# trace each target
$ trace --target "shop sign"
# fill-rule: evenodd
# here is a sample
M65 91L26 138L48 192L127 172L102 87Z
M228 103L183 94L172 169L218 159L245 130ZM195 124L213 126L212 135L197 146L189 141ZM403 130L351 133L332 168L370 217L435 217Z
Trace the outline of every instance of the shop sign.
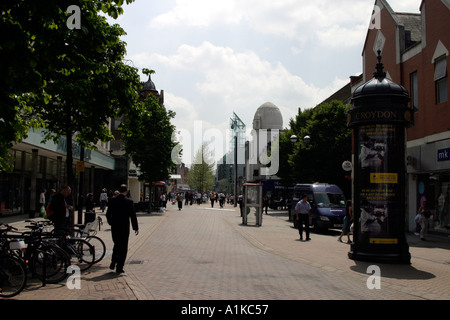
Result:
M449 161L450 159L450 148L446 148L444 149L438 149L437 152L437 160L438 162L445 161Z

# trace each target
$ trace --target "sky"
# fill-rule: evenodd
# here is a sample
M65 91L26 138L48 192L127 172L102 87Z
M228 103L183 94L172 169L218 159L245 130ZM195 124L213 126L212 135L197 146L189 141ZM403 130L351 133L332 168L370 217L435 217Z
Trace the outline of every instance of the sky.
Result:
M288 128L290 119L295 117L299 109L313 108L349 82L349 77L362 73L362 49L371 18L375 0L163 0L136 0L132 4L124 5L124 14L112 22L119 24L128 34L122 38L127 44L127 63L139 69L148 68L156 71L151 77L158 91L164 90L165 107L177 113L172 122L180 133L179 140L183 140L183 161L188 164L201 143L209 142L212 131L222 135L224 139L214 138L216 145L222 143L224 147L214 147L216 160L227 150L230 122L234 111L250 130L254 115L259 106L267 102L275 104L281 111L283 118L283 127ZM418 13L421 0L388 0L394 11ZM149 78L140 72L142 82Z

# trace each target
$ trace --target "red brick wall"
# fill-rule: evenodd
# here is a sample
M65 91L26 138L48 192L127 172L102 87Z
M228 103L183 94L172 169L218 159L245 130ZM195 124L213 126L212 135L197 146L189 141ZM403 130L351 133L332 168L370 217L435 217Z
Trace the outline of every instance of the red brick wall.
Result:
M380 30L386 39L382 54L382 61L384 65L384 71L389 73L393 81L402 85L409 91L411 90L410 75L413 71L418 71L419 110L415 115L415 126L407 130L407 139L412 140L443 132L450 131L450 101L436 104L436 98L434 76L434 66L432 59L439 39L450 52L450 10L439 0L423 0L424 15L426 24L426 45L421 52L403 63L397 63L397 52L396 23L386 8L381 10ZM363 52L364 60L365 81L371 80L377 62L376 55L373 50L374 44L378 30L373 28L368 32ZM449 78L450 57L447 57L447 78ZM446 83L450 87L450 79Z

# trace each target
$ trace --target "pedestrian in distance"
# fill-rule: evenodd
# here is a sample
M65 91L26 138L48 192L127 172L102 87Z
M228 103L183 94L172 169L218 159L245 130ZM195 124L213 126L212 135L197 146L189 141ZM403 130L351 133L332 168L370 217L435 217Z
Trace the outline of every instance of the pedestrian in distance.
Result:
M46 202L46 198L47 190L45 189L40 193L39 200L40 208L40 212L39 216L42 217L45 215Z
M306 241L312 240L310 238L309 220L311 209L311 207L308 201L308 195L304 194L299 202L296 204L295 209L296 217L298 225L298 228L300 236L300 240L303 240L303 223L305 226Z
M101 193L100 196L100 209L102 210L102 214L103 213L106 207L108 201L108 197L106 188L104 188Z
M263 199L263 209L265 212L265 214L268 214L269 200L269 199L266 195Z
M214 206L215 199L214 194L212 191L210 194L210 198L211 208L215 207Z
M338 239L339 242L342 242L342 237L347 234L347 243L351 245L350 234L350 227L353 220L352 209L352 201L347 199L346 204L346 213L344 218L342 232Z
M220 208L223 208L224 206L225 200L225 196L221 191L221 194L220 192L218 196L219 198L219 202Z
M92 193L88 193L86 197L86 212L94 212L94 206L95 206L93 194Z
M161 207L166 208L167 198L166 199L166 194L164 193L162 193L160 197L161 203Z
M425 236L427 233L429 226L429 219L431 216L430 210L428 209L426 201L423 201L421 206L418 211L418 221L420 225L421 229L420 230L420 236L421 240L426 241Z
M244 202L243 195L239 195L238 198L238 202L240 210L240 216L243 217L244 207Z
M176 198L176 200L178 204L178 209L181 210L183 205L183 198L180 193L177 193Z
M130 231L130 221L132 229L135 231L135 235L139 234L138 224L133 199L126 197L128 189L126 185L121 185L119 189L120 194L116 197L110 199L106 215L107 221L111 227L112 239L114 244L110 268L112 270L116 269L116 273L120 274L124 272L123 268L125 263L128 249L128 243Z

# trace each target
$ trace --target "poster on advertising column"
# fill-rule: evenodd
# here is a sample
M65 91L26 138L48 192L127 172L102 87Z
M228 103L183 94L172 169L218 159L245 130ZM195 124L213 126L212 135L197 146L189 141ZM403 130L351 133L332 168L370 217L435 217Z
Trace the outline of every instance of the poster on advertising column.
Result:
M397 244L399 232L399 212L401 209L399 206L400 199L399 178L399 171L401 158L396 152L401 149L399 143L399 134L395 125L391 124L369 124L360 126L358 136L358 148L359 153L358 160L359 168L361 176L358 192L359 207L360 211L359 228L360 237L363 242L374 244Z

